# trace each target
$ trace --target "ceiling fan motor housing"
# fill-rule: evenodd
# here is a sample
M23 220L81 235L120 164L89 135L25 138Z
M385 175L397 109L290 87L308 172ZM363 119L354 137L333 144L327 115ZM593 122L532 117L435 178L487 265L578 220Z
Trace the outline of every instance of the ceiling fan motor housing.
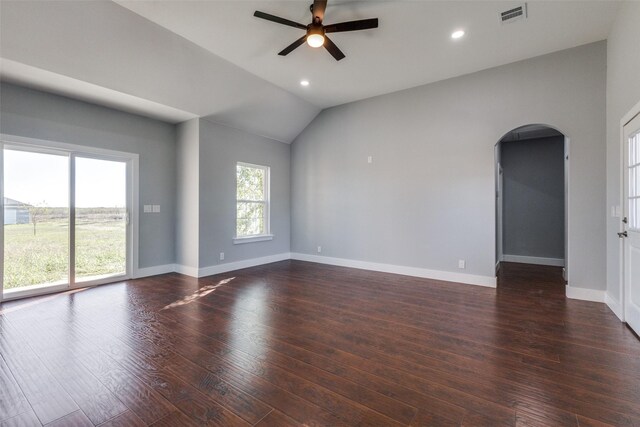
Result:
M307 30L307 36L314 35L319 35L324 37L325 33L323 25L321 24L320 24L313 23L308 25Z

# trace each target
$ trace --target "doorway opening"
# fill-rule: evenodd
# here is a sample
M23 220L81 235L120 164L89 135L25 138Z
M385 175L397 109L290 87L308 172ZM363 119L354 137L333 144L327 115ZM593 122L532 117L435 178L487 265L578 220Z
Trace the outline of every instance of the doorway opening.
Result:
M513 129L503 136L495 146L496 220L496 273L498 277L498 287L518 282L520 287L547 288L564 297L568 272L567 268L568 250L567 240L568 232L567 208L568 192L568 138L558 130L546 125L532 124ZM541 277L536 283L529 280L526 284L517 278L521 274L522 278Z

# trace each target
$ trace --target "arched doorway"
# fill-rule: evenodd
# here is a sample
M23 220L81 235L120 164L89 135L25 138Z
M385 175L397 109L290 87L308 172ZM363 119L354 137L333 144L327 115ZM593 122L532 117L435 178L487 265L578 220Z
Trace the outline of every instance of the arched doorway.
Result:
M568 277L567 261L568 257L568 217L567 213L568 187L568 138L560 131L550 126L538 124L531 124L516 128L506 133L495 146L496 218L496 269L499 286L511 272L522 272L522 280L533 274L541 278L539 282L541 287L547 287L564 295L564 285ZM510 280L516 280L514 275Z

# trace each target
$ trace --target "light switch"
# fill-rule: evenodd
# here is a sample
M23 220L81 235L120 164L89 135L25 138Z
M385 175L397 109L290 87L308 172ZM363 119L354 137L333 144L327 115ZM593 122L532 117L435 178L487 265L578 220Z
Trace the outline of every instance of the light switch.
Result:
M146 213L151 213L152 211L152 206L150 205L144 205L143 208L143 212Z
M621 207L620 205L616 205L611 207L612 215L612 217L620 218L621 216Z
M152 212L155 213L160 213L160 205L152 205Z

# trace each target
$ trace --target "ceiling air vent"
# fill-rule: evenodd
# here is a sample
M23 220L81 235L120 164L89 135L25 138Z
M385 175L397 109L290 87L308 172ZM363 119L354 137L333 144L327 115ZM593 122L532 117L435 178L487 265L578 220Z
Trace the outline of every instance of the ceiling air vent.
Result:
M519 6L511 8L501 13L500 14L500 20L502 24L514 22L527 17L527 7L526 3Z

